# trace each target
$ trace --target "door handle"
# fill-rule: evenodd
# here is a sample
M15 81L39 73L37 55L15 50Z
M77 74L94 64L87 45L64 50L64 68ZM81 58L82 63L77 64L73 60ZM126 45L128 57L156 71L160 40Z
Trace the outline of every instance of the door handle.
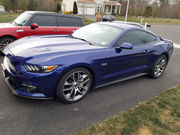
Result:
M58 32L61 31L57 29L55 30L54 31L54 32Z
M143 52L147 53L151 52L151 50L146 50Z
M25 31L21 29L17 29L19 30L16 30L16 32L23 32Z

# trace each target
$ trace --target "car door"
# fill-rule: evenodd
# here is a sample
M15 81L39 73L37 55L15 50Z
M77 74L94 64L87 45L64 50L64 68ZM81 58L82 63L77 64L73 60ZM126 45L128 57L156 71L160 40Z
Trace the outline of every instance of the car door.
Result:
M57 17L57 22L58 28L60 32L60 34L72 34L72 32L83 26L83 24L82 20L78 19L79 18L64 17Z
M147 38L147 33L143 31L137 30L130 30L122 36L113 48L108 48L108 51L109 57L106 62L108 65L108 67L104 73L104 79L108 81L113 80L122 79L128 77L134 76L141 75L146 73L149 66L149 62L150 62L153 51L153 46L149 45ZM125 42L133 44L133 48L131 49L122 49L116 47L118 46Z
M56 22L56 18L55 16L45 15L34 15L36 16L32 17L30 24L36 23L36 25L37 23L39 27L34 29L31 28L31 26L22 26L21 29L18 29L17 32L19 36L23 36L24 38L24 36L39 35L55 34L59 34L59 30L58 30Z

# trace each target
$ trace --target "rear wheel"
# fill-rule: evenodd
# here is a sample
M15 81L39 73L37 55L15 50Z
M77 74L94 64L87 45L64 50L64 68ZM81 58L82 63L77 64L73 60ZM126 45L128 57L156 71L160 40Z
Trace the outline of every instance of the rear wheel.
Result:
M4 55L3 51L7 45L14 41L15 39L11 37L3 37L1 38L0 39L0 55Z
M163 55L159 57L154 64L152 69L151 70L149 75L151 76L149 77L156 79L154 78L159 78L164 72L168 62L167 56Z
M82 99L88 92L91 88L92 82L92 76L88 70L84 68L75 68L77 69L73 69L66 73L62 79L60 81L57 88L56 93L57 98L61 101L65 103L73 103L78 101Z

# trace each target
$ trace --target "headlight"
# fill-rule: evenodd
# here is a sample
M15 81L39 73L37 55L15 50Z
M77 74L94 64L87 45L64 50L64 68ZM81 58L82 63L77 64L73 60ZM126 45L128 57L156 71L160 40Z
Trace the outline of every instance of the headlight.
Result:
M38 73L46 73L50 72L54 70L59 66L55 65L57 66L46 66L32 65L24 65L25 69L29 72Z

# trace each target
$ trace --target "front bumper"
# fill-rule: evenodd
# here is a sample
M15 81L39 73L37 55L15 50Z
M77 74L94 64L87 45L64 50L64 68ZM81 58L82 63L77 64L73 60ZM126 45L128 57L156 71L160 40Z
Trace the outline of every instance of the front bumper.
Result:
M37 75L34 77L26 75L28 74L24 75L14 74L13 72L8 66L6 62L5 61L2 65L1 63L3 70L3 75L5 79L6 84L7 84L11 91L14 95L20 96L28 98L39 99L52 99L54 96L54 90L53 92L54 87L54 83L51 83L51 81L48 82L52 84L50 85L48 84L46 79L43 79L47 76L40 76L40 77ZM26 84L34 86L34 87L38 89L35 91L29 91L23 87L23 84ZM47 88L47 90L44 89ZM49 93L48 91L49 88ZM48 75L47 77L49 77Z

